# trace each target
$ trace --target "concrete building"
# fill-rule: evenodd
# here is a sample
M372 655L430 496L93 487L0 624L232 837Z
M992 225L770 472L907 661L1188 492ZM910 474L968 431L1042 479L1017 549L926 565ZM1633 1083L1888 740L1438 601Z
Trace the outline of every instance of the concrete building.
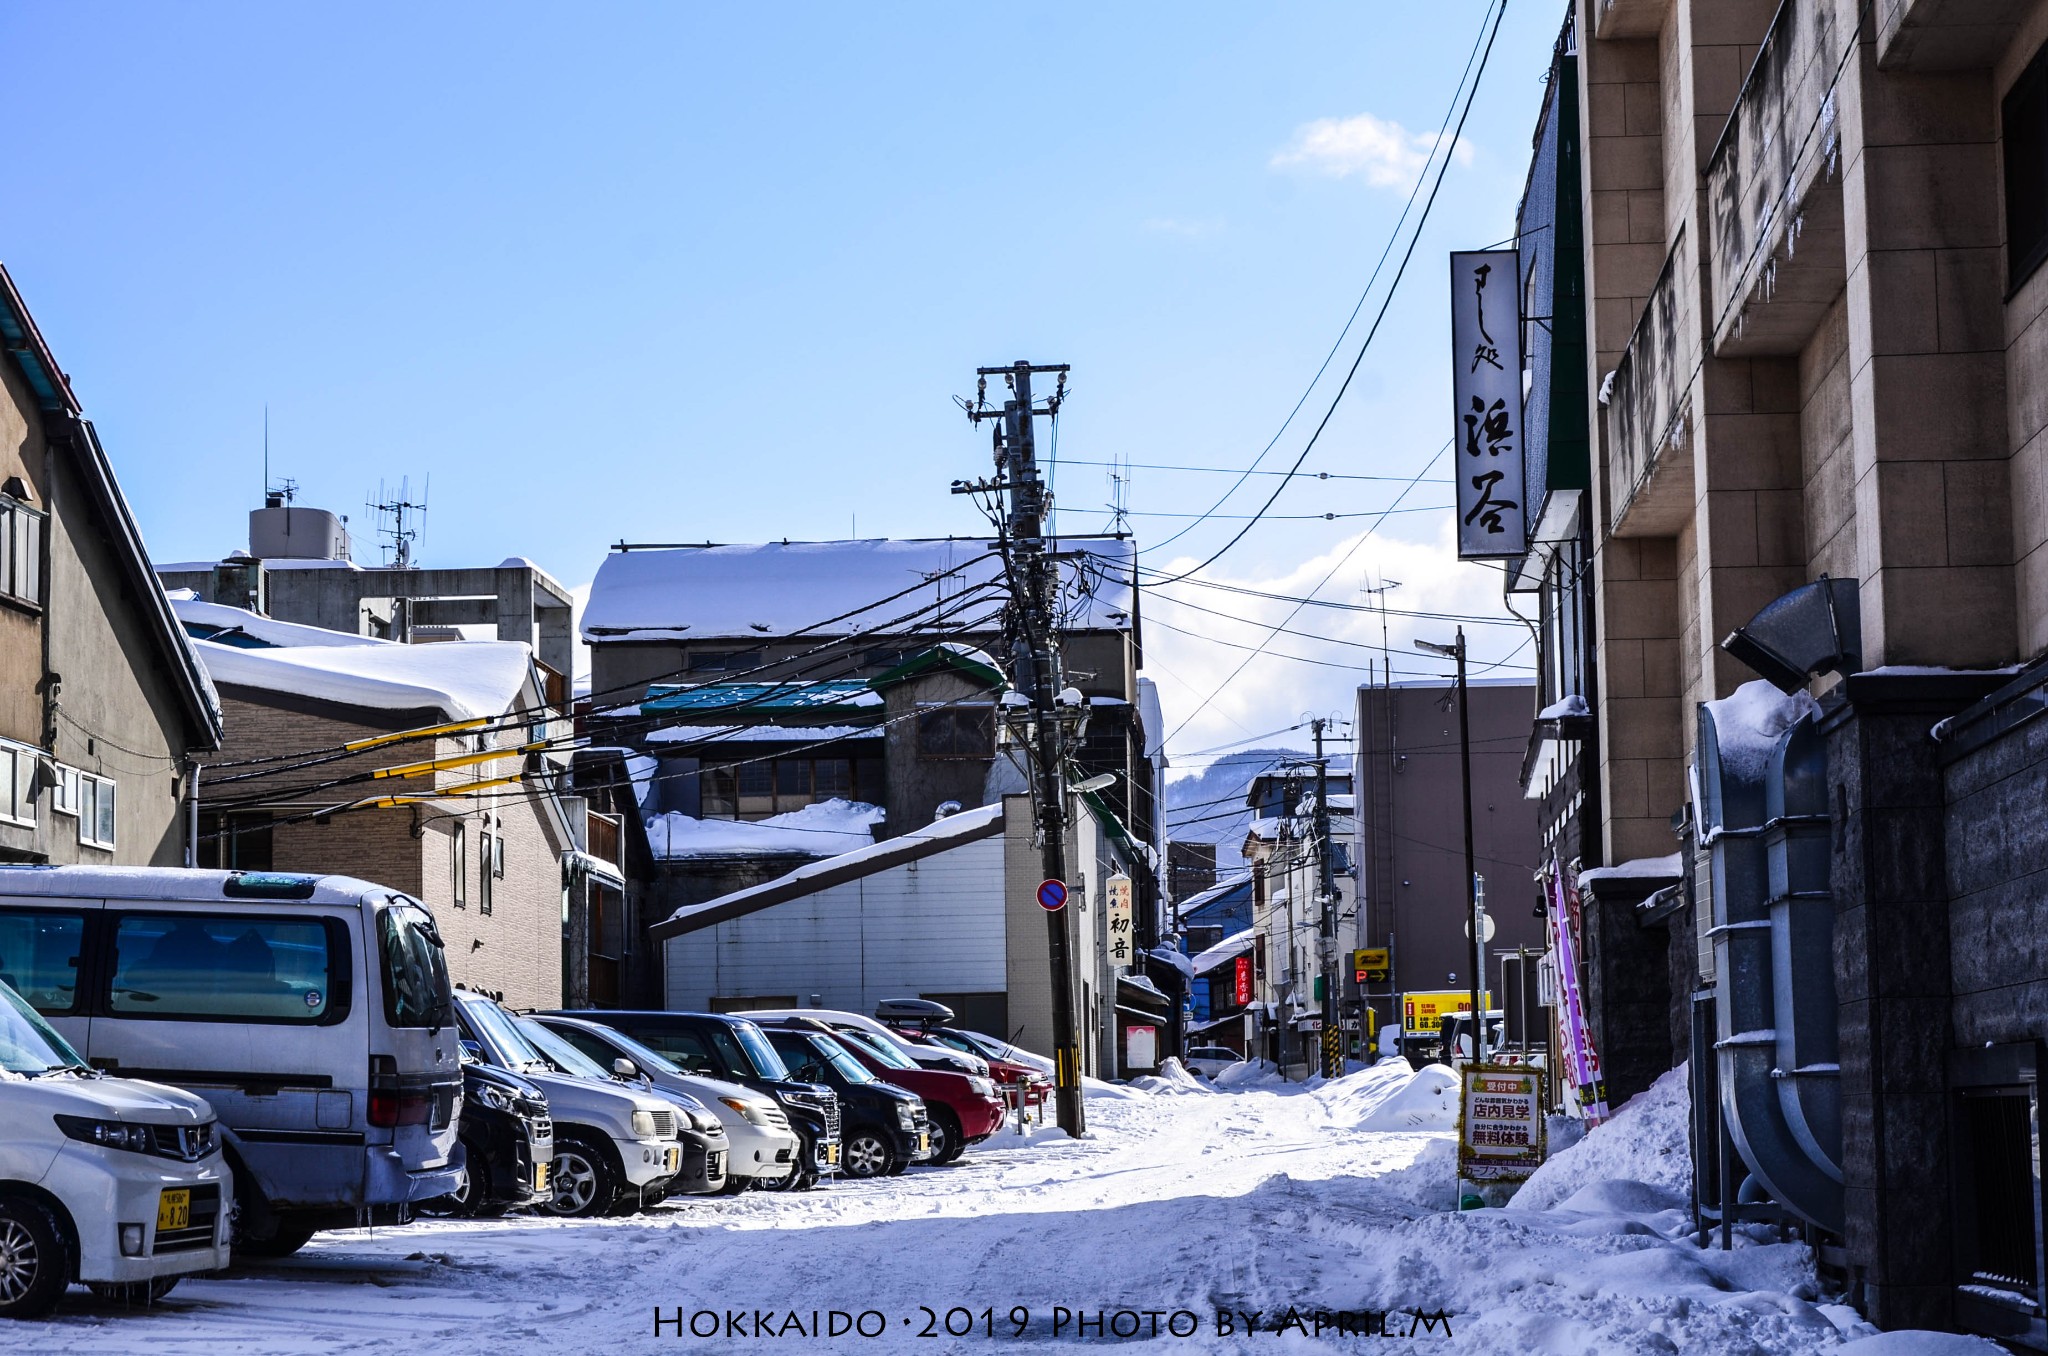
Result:
M565 992L564 909L566 887L591 874L622 885L619 865L591 854L586 802L559 793L560 768L529 745L567 734L566 719L550 715L542 699L542 681L526 645L491 641L405 645L292 624L182 597L172 603L221 695L227 737L215 757L229 767L199 773L198 866L349 874L385 885L421 900L436 917L452 979L520 1007L561 1006ZM424 736L412 732L486 720L497 724ZM309 757L268 764L262 759L296 751Z
M190 760L219 746L222 722L214 692L152 578L150 561L97 434L4 269L0 269L0 492L0 861L179 866L187 848L185 801Z
M2046 1347L2037 1139L2039 1043L2048 1033L2048 969L2031 944L2048 844L2041 695L2048 685L2048 77L2048 5L2032 0L1725 0L1578 0L1558 47L1522 217L1580 248L1525 270L1538 291L1582 289L1571 306L1524 306L1563 338L1532 344L1531 393L1583 393L1591 463L1582 495L1543 530L1522 573L1558 607L1543 633L1547 700L1584 699L1539 721L1526 758L1566 911L1582 920L1583 981L1613 1101L1681 1058L1691 1058L1701 1226L1773 1214L1811 1231L1825 1266L1880 1326L1957 1326ZM1571 420L1531 399L1531 434L1569 438ZM1561 511L1569 489L1532 465Z
M1351 775L1331 772L1322 780L1329 799L1326 835L1317 814L1318 768L1307 760L1283 765L1252 779L1245 800L1255 815L1241 849L1251 880L1251 922L1257 955L1257 1017L1252 1034L1258 1055L1297 1075L1315 1072L1321 1067L1320 1037L1326 1006L1355 1032L1360 1018L1356 1001L1343 1003L1343 961L1360 943L1356 877L1350 852L1354 835Z
M1361 997L1383 1024L1400 1022L1402 992L1469 989L1471 977L1463 839L1463 776L1455 689L1442 682L1359 687L1354 727L1357 792L1354 848L1361 898L1358 946L1389 949L1391 962L1385 983L1368 983ZM1524 947L1540 952L1545 942L1534 877L1539 863L1537 809L1522 796L1520 774L1536 693L1526 681L1473 680L1468 684L1475 864L1485 883L1485 905L1496 932L1488 945L1486 986L1498 1007L1503 987L1500 957Z

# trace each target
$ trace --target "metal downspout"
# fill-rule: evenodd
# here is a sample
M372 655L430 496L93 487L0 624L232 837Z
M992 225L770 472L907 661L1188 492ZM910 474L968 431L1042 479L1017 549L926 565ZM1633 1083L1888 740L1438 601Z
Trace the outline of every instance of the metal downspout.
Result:
M1764 838L1766 768L1747 766L1724 767L1713 712L1703 704L1699 709L1700 823L1712 861L1711 933L1717 967L1716 1050L1722 1112L1728 1135L1742 1160L1773 1198L1795 1213L1832 1232L1842 1232L1844 1219L1843 1184L1817 1164L1788 1123L1773 1070L1778 1066L1777 993L1774 977L1777 941L1768 894L1769 879Z
M1843 1182L1838 1013L1832 950L1834 909L1830 886L1830 825L1825 744L1810 714L1788 730L1772 753L1766 784L1765 847L1768 871L1777 1044L1773 1077L1786 1124L1810 1160L1838 1186Z

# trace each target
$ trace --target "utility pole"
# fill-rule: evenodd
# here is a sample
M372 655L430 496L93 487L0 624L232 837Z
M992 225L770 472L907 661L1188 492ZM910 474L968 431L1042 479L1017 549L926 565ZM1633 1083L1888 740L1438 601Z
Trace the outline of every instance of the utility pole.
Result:
M1315 831L1318 843L1318 901L1321 910L1320 923L1319 969L1323 979L1322 1017L1323 1023L1323 1077L1336 1077L1341 1067L1332 1067L1329 1052L1337 1028L1339 973L1336 964L1336 902L1332 853L1327 764L1323 743L1327 720L1318 716L1311 721L1316 753L1316 796Z
M1484 943L1479 912L1480 902L1474 843L1466 654L1466 642L1461 625L1457 630L1455 646L1446 646L1417 639L1415 643L1420 650L1455 660L1463 794L1464 846L1467 927L1471 935L1471 1003L1474 1062L1484 1059L1484 1009L1481 1002L1484 979Z
M1012 674L1029 703L1025 744L1031 751L1043 875L1047 881L1066 882L1066 722L1079 716L1082 708L1062 709L1063 684L1056 626L1059 565L1045 538L1048 494L1035 462L1035 417L1055 415L1063 398L1068 365L1035 365L1021 360L1009 366L978 369L977 401L967 409L970 421L999 420L994 439L995 481L954 484L954 493L990 492L1007 495L1008 511L997 540L1012 591L1008 622ZM1075 980L1068 908L1046 910L1051 978L1057 1124L1071 1136L1079 1137L1085 1130L1080 1084L1080 1043L1075 1006ZM1033 406L1032 376L1042 373L1058 374L1056 392L1041 409ZM1012 393L999 410L988 407L985 390L989 376L1004 376Z

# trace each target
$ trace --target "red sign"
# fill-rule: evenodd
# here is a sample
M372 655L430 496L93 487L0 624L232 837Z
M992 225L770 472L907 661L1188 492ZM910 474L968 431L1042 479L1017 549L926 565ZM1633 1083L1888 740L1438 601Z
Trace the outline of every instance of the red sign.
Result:
M1252 959L1248 956L1239 956L1234 963L1234 1000L1239 1006L1248 1005L1252 1000Z

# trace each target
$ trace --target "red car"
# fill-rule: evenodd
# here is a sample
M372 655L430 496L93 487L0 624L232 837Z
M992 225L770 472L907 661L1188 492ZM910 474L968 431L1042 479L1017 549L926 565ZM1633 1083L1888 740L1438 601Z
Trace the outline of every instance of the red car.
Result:
M764 1026L818 1030L832 1036L879 1079L917 1094L926 1103L931 1141L931 1165L938 1166L956 1161L967 1146L985 1140L1005 1123L1006 1106L990 1079L923 1068L884 1040L856 1031L837 1029L817 1018L789 1017L762 1020Z
M976 1043L965 1033L949 1027L891 1021L886 1024L906 1038L913 1041L942 1046L981 1058L988 1064L992 1078L1014 1098L1021 1097L1025 1105L1042 1105L1051 1095L1053 1080L1039 1069L1001 1057L990 1049Z

